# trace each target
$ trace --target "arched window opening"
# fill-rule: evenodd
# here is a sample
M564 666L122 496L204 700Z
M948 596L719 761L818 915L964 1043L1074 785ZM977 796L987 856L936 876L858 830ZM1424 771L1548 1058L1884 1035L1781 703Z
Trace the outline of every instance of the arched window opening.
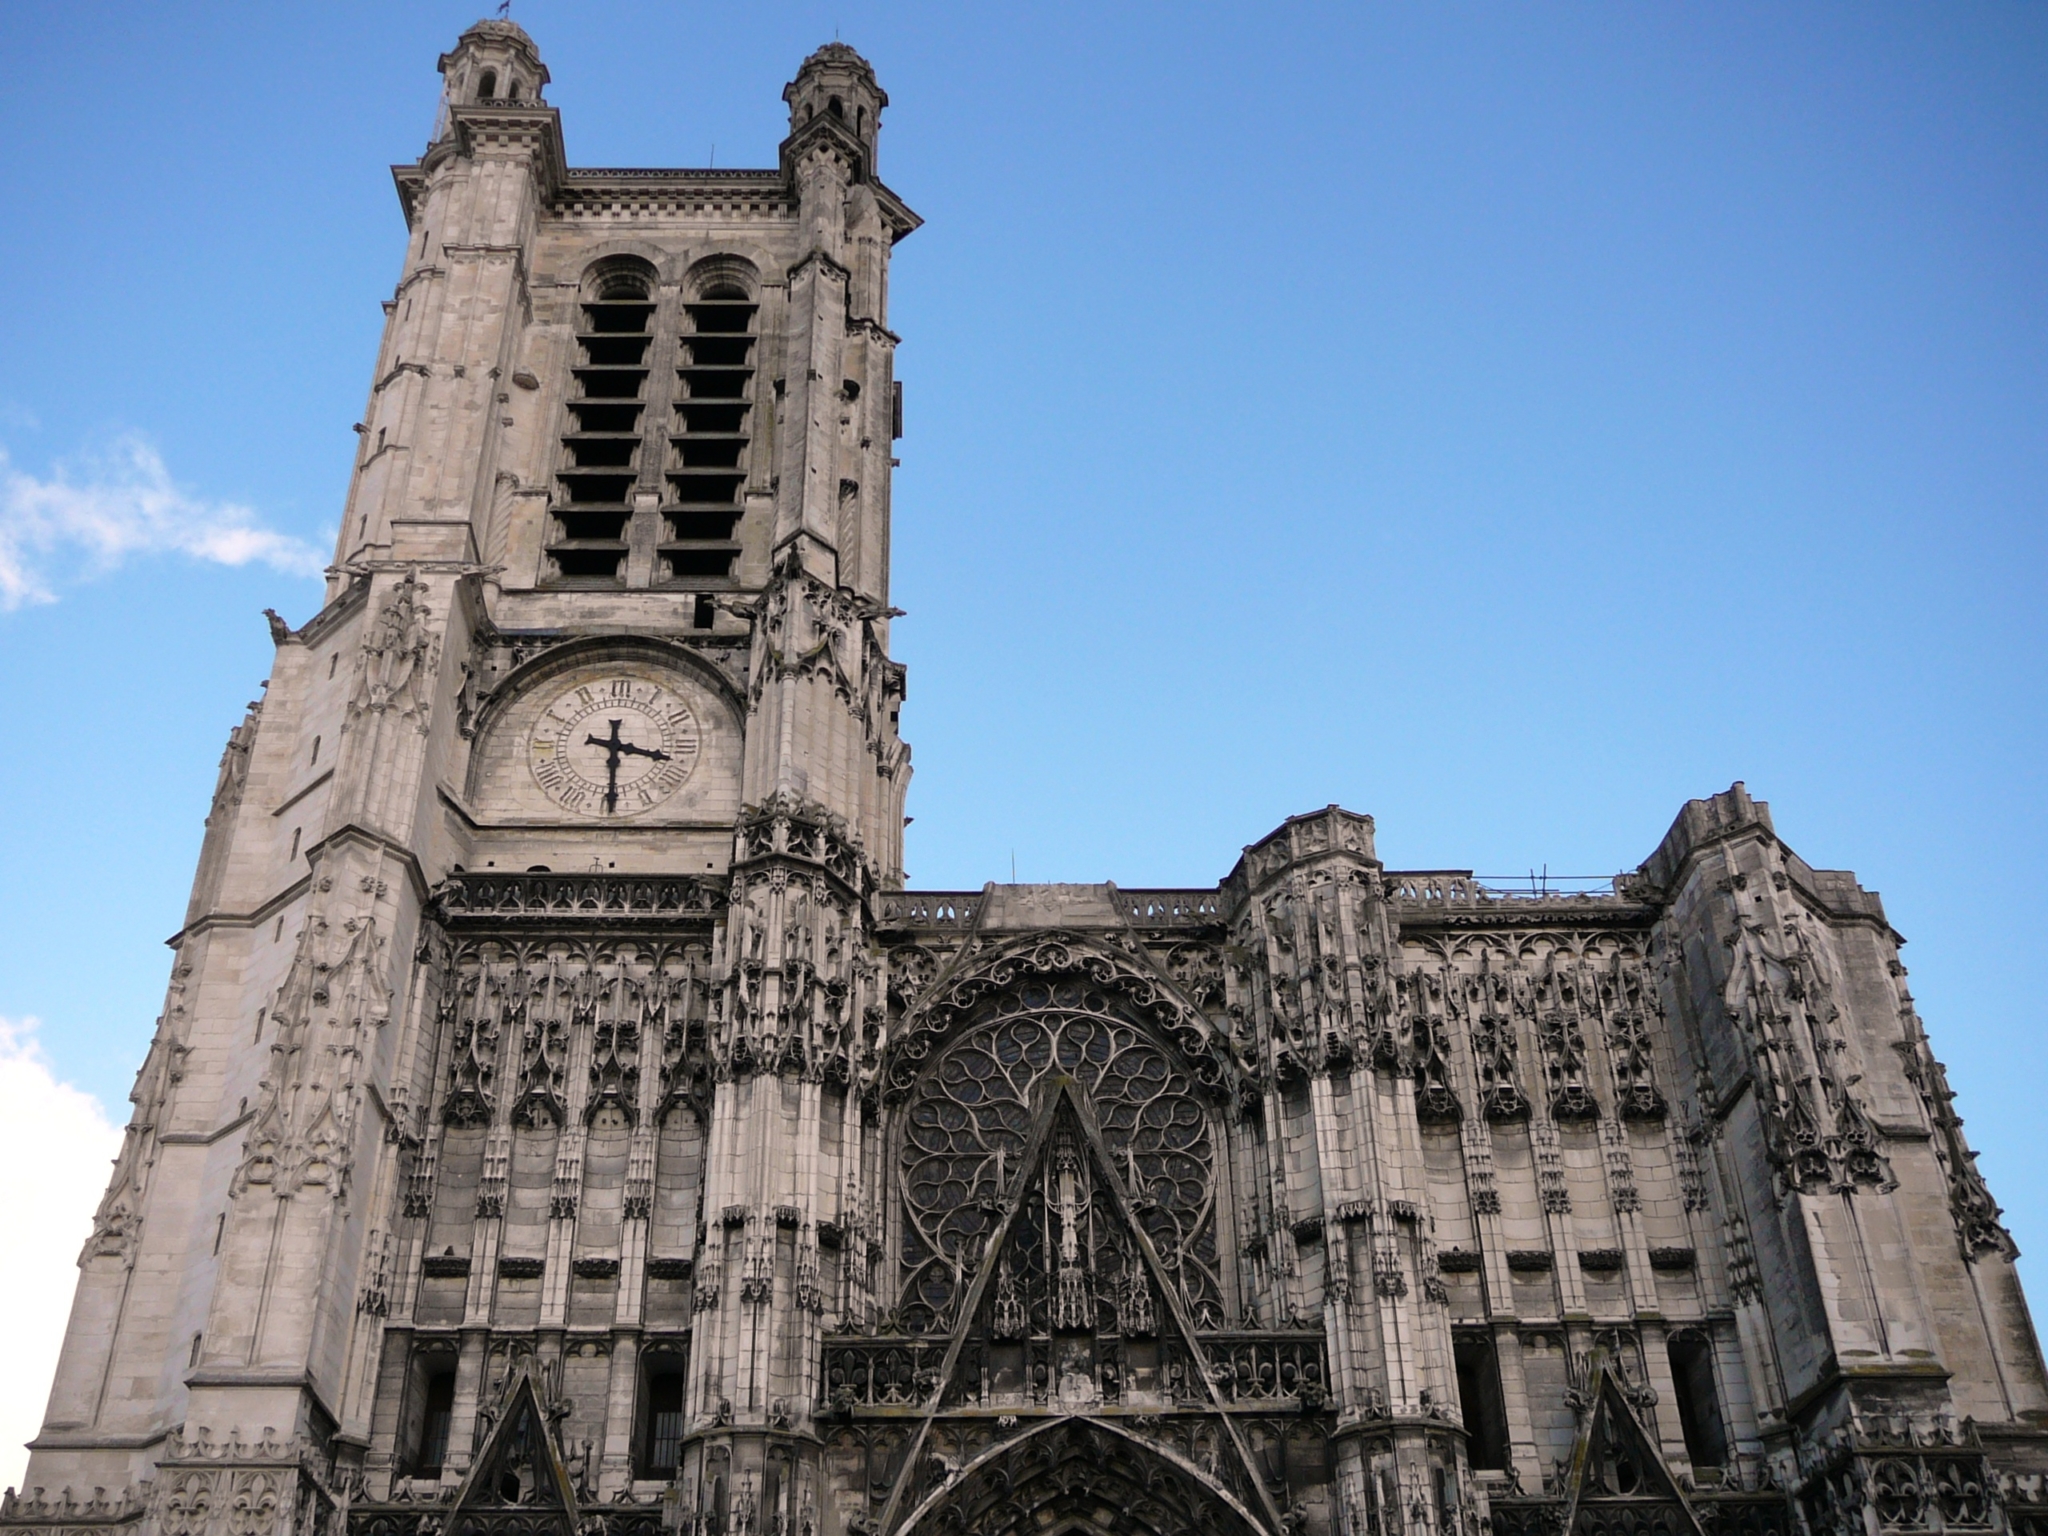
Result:
M827 109L830 116L839 121L843 121L845 116L842 102L836 95L828 99Z
M600 275L592 285L593 297L583 302L568 427L563 437L547 552L554 576L567 583L583 585L615 584L622 578L633 491L639 477L655 305L650 274L623 267Z
M487 69L481 73L478 88L478 99L485 101L491 100L496 96L497 86L497 76L495 70Z
M1454 1340L1454 1357L1462 1416L1468 1437L1468 1461L1473 1470L1506 1470L1509 1465L1509 1447L1504 1403L1493 1339L1488 1333L1458 1333Z
M728 578L740 547L736 539L747 473L746 454L751 438L751 402L758 343L756 302L739 280L721 277L706 284L695 299L686 302L678 354L678 391L671 430L660 557L663 579Z
M514 101L521 99L520 84L516 76L508 79L505 92L505 100Z
M1199 1330L1224 1326L1217 1168L1219 1136L1192 1073L1161 1043L1089 987L1024 988L1015 1014L999 1015L960 1036L918 1079L904 1110L900 1175L904 1201L899 1312L909 1327L943 1333L993 1226L995 1202L1032 1185L1008 1242L1016 1248L1010 1279L1020 1310L1010 1333L1017 1339L1044 1334L1064 1317L1059 1267L1073 1261L1130 1289L1112 1309L1116 1327L1130 1334L1156 1325L1160 1307L1144 1265L1136 1260L1099 1166L1076 1147L1071 1212L1055 1211L1044 1175L1055 1136L1043 1142L1033 1169L1022 1162L1049 1081L1067 1076L1088 1101L1118 1179L1131 1191L1147 1238L1180 1291L1180 1304ZM1054 1264L1048 1244L1070 1219L1076 1221L1077 1252Z
M1719 1467L1726 1464L1727 1452L1725 1429L1720 1412L1715 1384L1711 1341L1697 1332L1689 1331L1670 1338L1669 1358L1682 1431L1688 1455L1695 1467Z
M683 1358L669 1353L650 1356L643 1375L635 1476L644 1479L670 1479L676 1474L684 1430L685 1378Z
M416 1366L409 1406L406 1443L406 1464L411 1476L423 1478L439 1477L447 1454L454 1407L455 1363L452 1357L431 1357Z

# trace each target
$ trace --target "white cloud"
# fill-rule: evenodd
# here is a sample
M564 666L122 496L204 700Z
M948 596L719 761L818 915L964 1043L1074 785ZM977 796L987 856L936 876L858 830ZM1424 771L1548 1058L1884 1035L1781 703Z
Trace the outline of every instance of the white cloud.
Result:
M0 1208L9 1214L9 1261L0 1267L0 1316L7 1319L11 1358L0 1378L0 1486L20 1487L27 1460L24 1445L40 1428L78 1277L76 1263L123 1137L96 1098L56 1078L35 1037L36 1019L0 1020Z
M325 563L319 551L300 539L265 528L249 507L197 498L174 483L159 453L147 442L129 435L75 468L61 465L46 479L20 471L0 449L0 611L55 601L55 586L68 566L87 576L102 573L135 556L171 553L231 566L260 562L292 575L319 576Z

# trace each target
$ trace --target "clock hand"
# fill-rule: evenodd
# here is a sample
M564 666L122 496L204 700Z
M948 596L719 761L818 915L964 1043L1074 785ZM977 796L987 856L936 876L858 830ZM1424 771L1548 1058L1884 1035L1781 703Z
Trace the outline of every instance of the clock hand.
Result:
M669 755L658 749L649 749L621 740L621 719L609 720L610 732L608 738L599 738L592 734L586 736L586 744L595 745L606 749L607 790L605 796L605 807L608 814L615 811L617 802L617 778L623 755L629 754L645 757L655 761L669 761Z
M605 796L605 809L608 814L615 811L617 799L617 775L624 743L620 740L621 720L614 719L609 722L610 734L608 739L599 738L592 734L586 736L586 744L599 746L606 749L607 790Z

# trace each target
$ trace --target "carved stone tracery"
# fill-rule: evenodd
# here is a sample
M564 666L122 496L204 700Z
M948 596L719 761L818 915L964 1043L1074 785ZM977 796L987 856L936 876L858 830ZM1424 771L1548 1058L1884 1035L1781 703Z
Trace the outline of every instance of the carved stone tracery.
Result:
M1211 1114L1198 1094L1193 1074L1099 993L1078 979L1028 983L994 1000L987 1020L952 1045L922 1079L902 1114L905 1225L900 1315L918 1332L948 1325L962 1280L992 1228L998 1202L1022 1155L1038 1084L1052 1074L1070 1075L1090 1097L1113 1155L1137 1174L1132 1189L1137 1213L1201 1327L1221 1326L1224 1311L1217 1259L1216 1152ZM1051 1293L1019 1274L1012 1281L1031 1293L1033 1307L1058 1309L1067 1288L1081 1284L1078 1268ZM1121 1259L1089 1253L1089 1271L1105 1286L1122 1270ZM1095 1240L1114 1246L1114 1227L1103 1223ZM1058 1229L1047 1237L1064 1247L1074 1237ZM1073 1179L1086 1182L1075 1153ZM1041 1313L1040 1328L1058 1324Z

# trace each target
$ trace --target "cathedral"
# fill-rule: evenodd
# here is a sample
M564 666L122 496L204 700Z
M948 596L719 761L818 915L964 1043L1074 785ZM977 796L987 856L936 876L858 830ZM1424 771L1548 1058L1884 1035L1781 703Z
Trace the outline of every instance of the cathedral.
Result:
M2048 1536L2048 1379L1997 1207L1975 1167L1877 895L1789 850L1742 784L1685 805L1641 866L1590 895L1492 890L1464 871L1385 869L1370 818L1331 805L1267 831L1209 888L1028 884L905 889L905 670L890 657L890 478L902 415L887 304L890 252L921 220L878 174L883 92L863 58L834 42L797 70L777 165L755 170L573 169L535 43L510 21L487 20L445 53L433 141L394 175L408 240L374 367L324 605L300 628L273 614L274 670L227 743L165 1001L91 1238L26 1486L0 1503L7 1536Z

